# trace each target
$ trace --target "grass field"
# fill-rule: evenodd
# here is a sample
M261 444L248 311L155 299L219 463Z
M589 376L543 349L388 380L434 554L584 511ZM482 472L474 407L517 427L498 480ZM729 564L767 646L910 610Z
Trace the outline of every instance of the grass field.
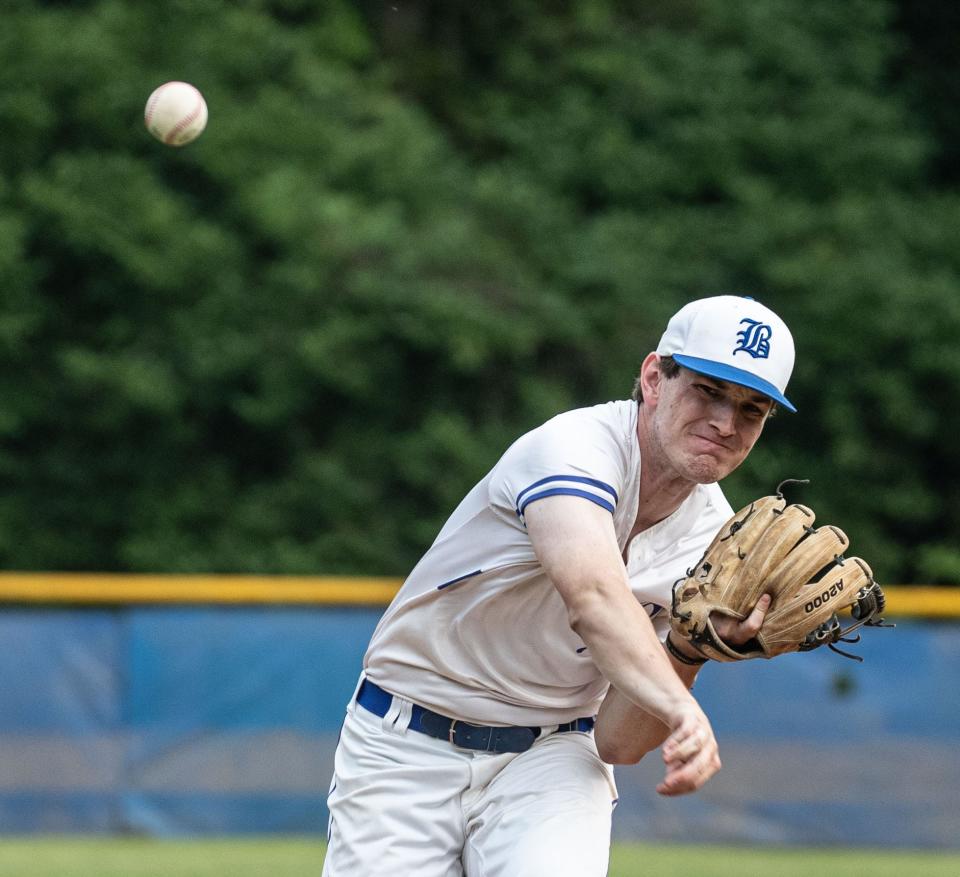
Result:
M319 875L324 849L322 842L312 839L244 839L180 841L41 837L0 839L0 874L4 877L295 877ZM831 877L955 877L960 873L960 852L948 853L866 850L816 850L622 844L614 847L609 876L618 877L653 874L661 877L808 877L812 874Z

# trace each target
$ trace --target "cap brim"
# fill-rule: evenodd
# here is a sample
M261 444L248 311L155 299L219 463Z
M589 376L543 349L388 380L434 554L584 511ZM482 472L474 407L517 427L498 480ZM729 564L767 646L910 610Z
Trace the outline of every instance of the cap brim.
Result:
M791 412L796 413L797 409L773 384L749 372L721 363L681 354L673 354L673 359L680 365L698 373L721 380L740 385L757 391L767 396Z

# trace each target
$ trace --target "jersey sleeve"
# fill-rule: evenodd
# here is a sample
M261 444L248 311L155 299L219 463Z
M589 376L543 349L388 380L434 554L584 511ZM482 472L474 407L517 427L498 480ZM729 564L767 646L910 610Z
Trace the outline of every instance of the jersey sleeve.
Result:
M489 487L491 504L500 513L512 516L525 527L524 513L531 503L549 497L561 495L578 497L595 504L613 514L619 501L625 474L624 452L618 443L615 429L596 414L595 409L582 409L556 417L522 437L506 452L492 472Z

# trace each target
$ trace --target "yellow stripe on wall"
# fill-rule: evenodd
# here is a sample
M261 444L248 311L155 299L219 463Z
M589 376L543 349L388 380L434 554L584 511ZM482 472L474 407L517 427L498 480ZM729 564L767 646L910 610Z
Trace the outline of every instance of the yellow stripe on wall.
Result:
M891 586L883 588L887 601L887 613L891 616L902 617L906 616L936 618L960 618L960 587L952 586L935 587L931 586Z
M394 596L402 580L390 577L178 575L139 575L96 573L0 573L0 602L27 604L281 604L344 606L385 606ZM893 617L960 618L960 587L910 586L883 587L887 598L887 614Z
M389 602L402 583L396 578L260 576L82 574L76 573L0 573L0 601L23 603L141 604L284 604L382 606Z

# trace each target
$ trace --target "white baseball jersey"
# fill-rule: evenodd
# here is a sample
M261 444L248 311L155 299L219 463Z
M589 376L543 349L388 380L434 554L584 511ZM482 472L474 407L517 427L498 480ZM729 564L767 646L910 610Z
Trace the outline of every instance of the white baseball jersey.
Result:
M609 510L622 553L637 516L641 459L636 433L638 405L629 399L563 413L518 439L458 506L384 614L375 631L364 660L365 675L385 689L442 714L476 724L546 726L596 714L608 685L594 664L586 646L569 625L565 603L539 564L524 525L524 511L530 503L554 495L573 495ZM732 510L717 484L699 485L671 516L637 535L630 543L626 564L631 590L648 611L662 639L666 635L672 587L696 562Z

